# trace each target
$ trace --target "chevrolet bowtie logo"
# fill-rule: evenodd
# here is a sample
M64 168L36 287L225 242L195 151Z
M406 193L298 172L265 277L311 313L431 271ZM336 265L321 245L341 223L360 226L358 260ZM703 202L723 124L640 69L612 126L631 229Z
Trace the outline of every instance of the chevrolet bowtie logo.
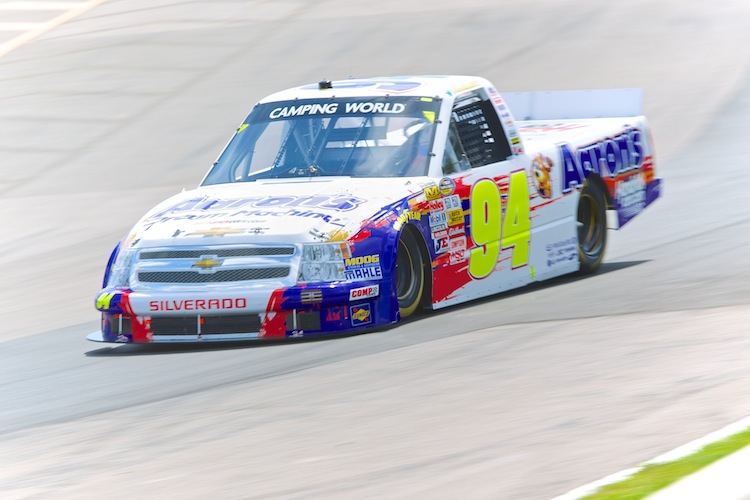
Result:
M220 265L221 265L222 261L220 260L214 259L210 257L202 257L201 260L197 261L193 263L192 267L197 267L204 270L211 269Z
M214 228L210 229L200 230L189 233L191 235L201 235L205 237L214 236L223 236L229 234L238 234L243 232L243 229L231 228Z

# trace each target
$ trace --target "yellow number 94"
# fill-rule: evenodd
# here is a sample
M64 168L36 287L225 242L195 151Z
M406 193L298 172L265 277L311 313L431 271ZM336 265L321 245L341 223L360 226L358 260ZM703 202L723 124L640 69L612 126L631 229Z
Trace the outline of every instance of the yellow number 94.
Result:
M510 174L508 196L503 220L500 191L497 185L492 180L484 179L476 183L470 195L470 219L472 239L477 246L470 251L469 262L469 271L472 277L479 279L488 276L493 270L499 258L502 242L502 249L513 248L511 263L513 269L529 263L530 221L529 194L525 171L517 171Z

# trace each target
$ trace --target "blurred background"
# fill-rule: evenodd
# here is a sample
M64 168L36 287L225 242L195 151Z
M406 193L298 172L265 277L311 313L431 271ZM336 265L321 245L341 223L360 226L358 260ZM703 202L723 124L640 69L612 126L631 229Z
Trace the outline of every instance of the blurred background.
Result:
M87 497L166 494L187 497L403 497L548 498L650 458L750 413L747 322L750 318L750 216L748 198L750 147L750 4L745 0L637 0L615 3L592 0L428 0L326 0L312 3L288 0L98 0L67 2L0 2L0 438L0 496ZM569 278L426 316L384 332L324 342L228 349L102 347L83 340L99 324L93 301L110 251L142 214L171 193L196 186L233 131L258 99L274 91L323 79L409 74L476 74L487 78L503 91L644 87L644 112L653 125L657 173L665 179L663 198L612 238L603 271L587 279Z

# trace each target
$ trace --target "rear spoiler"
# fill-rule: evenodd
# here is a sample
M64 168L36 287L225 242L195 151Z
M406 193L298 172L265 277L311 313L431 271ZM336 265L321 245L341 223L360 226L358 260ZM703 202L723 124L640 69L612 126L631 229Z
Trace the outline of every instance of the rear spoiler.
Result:
M501 94L516 120L543 120L623 117L638 116L642 114L643 89L637 88L618 89L551 91L505 93Z

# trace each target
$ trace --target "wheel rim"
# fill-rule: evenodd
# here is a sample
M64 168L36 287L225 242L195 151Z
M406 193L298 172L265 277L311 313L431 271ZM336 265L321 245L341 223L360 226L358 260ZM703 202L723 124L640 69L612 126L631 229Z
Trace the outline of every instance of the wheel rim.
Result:
M601 252L604 241L604 230L600 207L598 205L596 200L590 194L582 194L580 198L578 210L578 235L579 245L583 253L589 256L596 256Z

